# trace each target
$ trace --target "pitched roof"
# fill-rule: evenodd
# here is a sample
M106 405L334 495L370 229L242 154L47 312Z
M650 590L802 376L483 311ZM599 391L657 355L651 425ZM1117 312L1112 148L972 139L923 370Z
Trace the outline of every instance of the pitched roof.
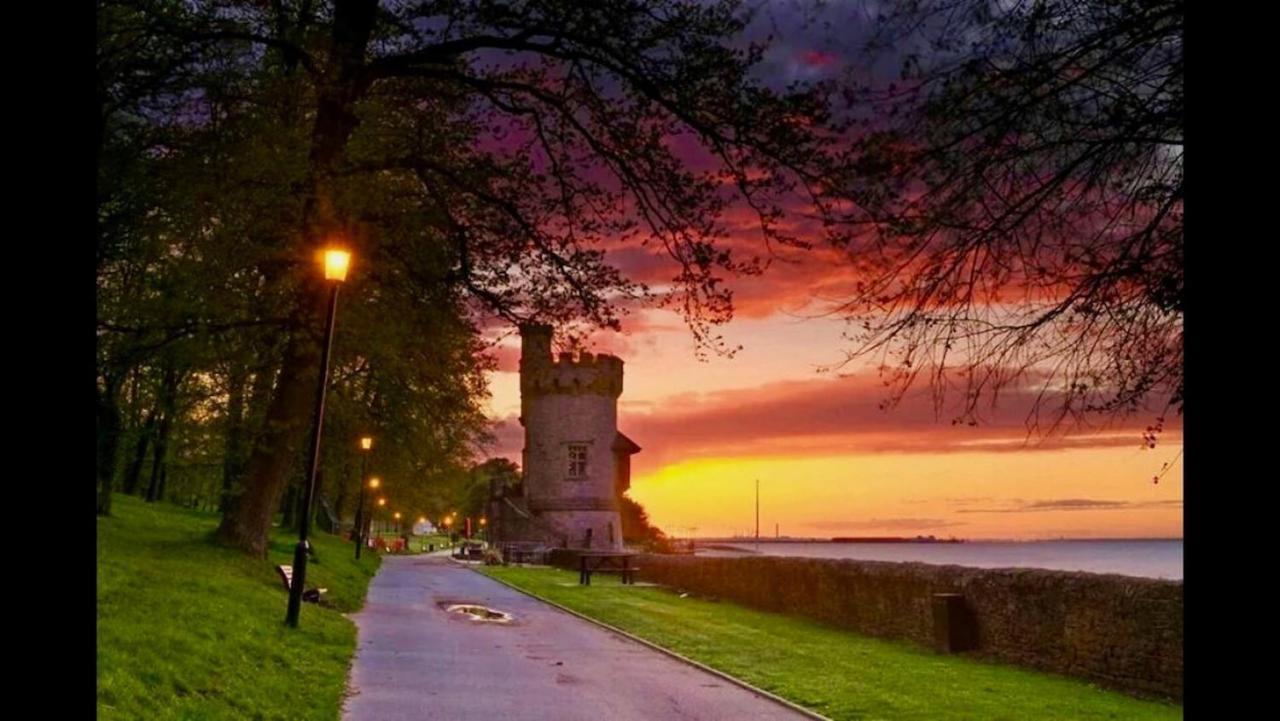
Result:
M611 450L621 452L630 455L634 454L643 449L624 434L621 431L617 432L615 440L611 446Z

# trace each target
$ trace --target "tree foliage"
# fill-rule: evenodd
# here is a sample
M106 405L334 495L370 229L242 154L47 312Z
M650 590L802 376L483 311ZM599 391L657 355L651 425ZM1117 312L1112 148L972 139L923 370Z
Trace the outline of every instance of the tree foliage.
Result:
M736 0L578 3L549 0L401 2L355 0L276 2L120 0L103 4L117 21L99 32L104 46L125 47L129 37L145 37L180 50L170 59L133 76L165 78L139 94L167 111L142 113L142 124L168 132L155 155L188 173L173 207L149 203L185 243L212 267L195 276L219 290L189 313L197 319L213 308L237 322L268 321L267 343L245 342L266 395L245 452L241 482L227 503L219 538L256 554L264 550L266 527L296 468L306 431L324 293L309 261L316 249L338 236L356 252L355 276L344 291L336 376L364 407L367 422L400 423L424 456L449 459L463 437L474 440L475 367L459 367L463 357L474 357L480 327L492 318L615 327L630 302L647 299L668 303L683 313L703 346L718 346L712 328L732 314L726 275L758 272L758 260L728 247L725 214L736 206L754 213L763 241L797 244L780 226L783 195L809 183L824 152L822 89L771 90L750 74L763 49L738 38L751 13ZM670 282L653 289L623 276L608 252L638 244L664 254L672 268ZM423 467L406 460L406 474Z
M869 58L901 61L892 82L859 81L849 85L850 112L858 117L858 135L843 173L825 202L843 214L846 247L860 273L857 291L840 306L853 323L858 344L851 356L878 356L897 397L922 375L929 380L939 406L954 393L961 399L957 420L975 422L981 402L1013 390L1035 396L1032 424L1140 411L1153 404L1155 416L1182 406L1183 220L1183 3L1179 0L1042 0L999 3L986 0L914 0L887 6L880 14Z

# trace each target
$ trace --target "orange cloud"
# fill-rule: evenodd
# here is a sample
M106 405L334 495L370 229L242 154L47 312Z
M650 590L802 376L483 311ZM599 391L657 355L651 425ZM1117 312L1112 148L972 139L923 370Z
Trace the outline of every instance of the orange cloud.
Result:
M912 391L894 409L881 409L887 390L874 375L773 382L759 387L674 395L620 406L619 426L646 449L635 460L637 473L644 473L670 463L709 456L816 456L874 452L954 453L967 452L1007 452L1141 446L1142 430L1151 419L1142 415L1093 429L1078 429L1041 436L1030 436L1026 423L1037 394L1030 390L1008 390L985 423L976 426L954 425L937 413L927 390ZM498 424L497 452L518 458L522 435L513 416ZM1166 438L1181 438L1180 420L1166 424Z

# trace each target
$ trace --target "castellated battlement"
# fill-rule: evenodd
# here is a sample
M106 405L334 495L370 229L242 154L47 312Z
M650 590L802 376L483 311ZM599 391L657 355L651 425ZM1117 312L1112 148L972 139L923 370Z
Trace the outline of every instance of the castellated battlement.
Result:
M601 395L616 398L622 393L623 362L620 358L607 354L594 354L584 351L575 356L571 353L561 353L554 360L551 353L552 328L542 325L526 325L521 328L522 348L520 363L521 395L564 394L576 395L583 394Z

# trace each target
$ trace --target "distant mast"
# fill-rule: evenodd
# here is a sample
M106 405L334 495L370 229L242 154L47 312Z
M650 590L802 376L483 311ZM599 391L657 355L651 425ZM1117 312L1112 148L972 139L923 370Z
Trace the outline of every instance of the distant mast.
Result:
M755 483L756 497L755 512L756 510L755 527L755 543L757 553L759 550L759 479L756 479Z

